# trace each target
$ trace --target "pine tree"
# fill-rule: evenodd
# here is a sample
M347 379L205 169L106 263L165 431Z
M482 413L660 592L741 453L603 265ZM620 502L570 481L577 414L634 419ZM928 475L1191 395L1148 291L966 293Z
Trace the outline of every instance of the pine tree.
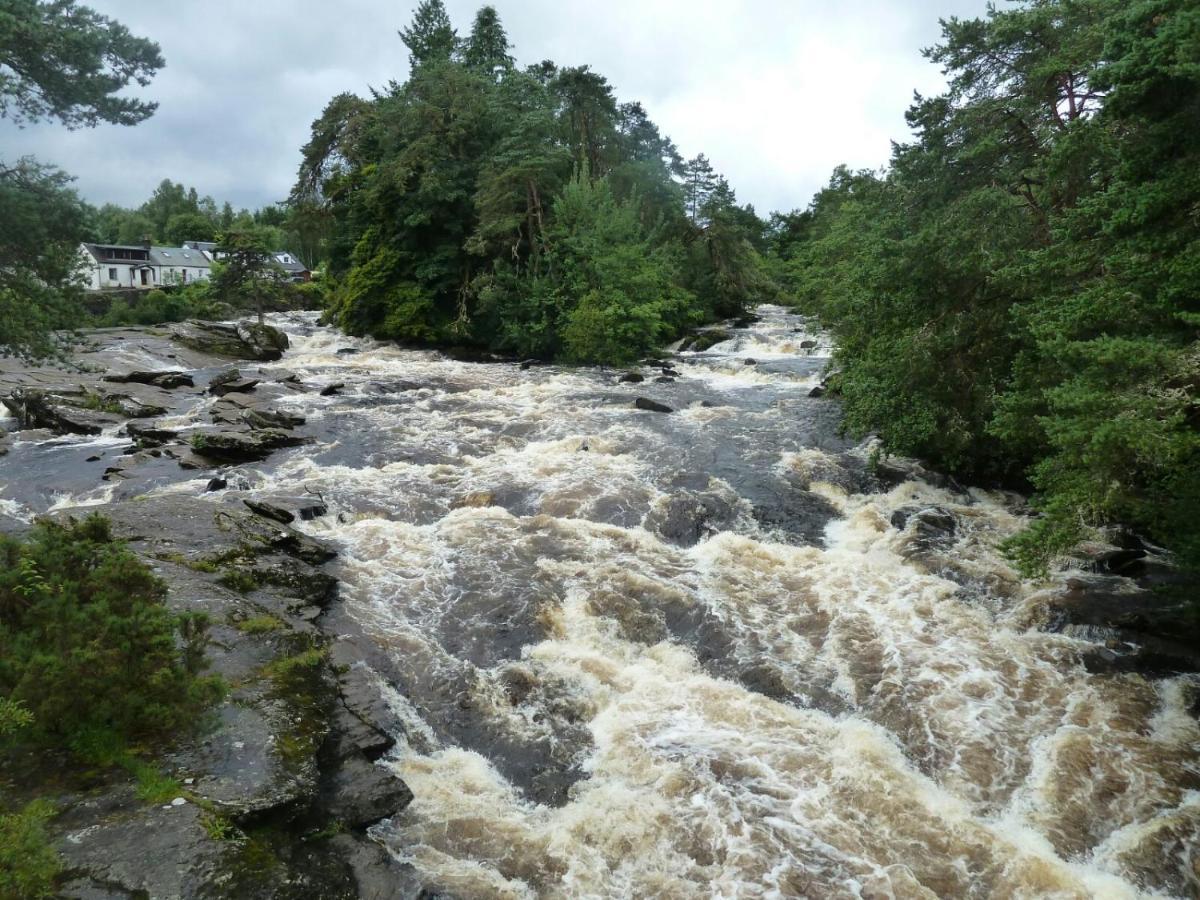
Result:
M411 67L415 69L427 63L451 60L459 42L442 0L422 0L409 27L399 31L400 37L409 50Z
M693 223L698 223L711 195L717 186L717 176L706 156L700 154L685 164L685 190L689 217Z
M509 54L510 44L495 8L491 6L484 6L477 12L470 35L464 47L463 60L468 67L492 78L498 73L510 70L513 65L513 59Z

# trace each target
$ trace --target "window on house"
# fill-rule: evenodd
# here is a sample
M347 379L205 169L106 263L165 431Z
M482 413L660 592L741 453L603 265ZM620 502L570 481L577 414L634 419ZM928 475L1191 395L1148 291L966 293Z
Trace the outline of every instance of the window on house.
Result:
M110 281L114 281L118 280L118 270L114 267L110 267L108 270L108 278Z

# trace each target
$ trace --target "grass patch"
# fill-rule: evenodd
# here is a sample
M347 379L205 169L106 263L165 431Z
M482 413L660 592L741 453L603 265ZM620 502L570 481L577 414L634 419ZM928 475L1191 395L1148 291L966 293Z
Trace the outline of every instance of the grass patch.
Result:
M328 649L324 647L313 647L294 654L278 658L267 664L265 668L266 674L278 683L300 675L308 674L322 666L328 655Z
M274 632L286 628L285 622L272 615L264 614L247 618L233 623L236 629L247 634L262 634Z
M251 572L241 569L232 569L219 576L218 583L230 589L244 594L255 590L258 586L258 578Z
M87 410L118 414L123 412L121 405L116 400L106 397L100 393L88 391L84 394L78 404L79 407Z
M177 780L164 774L154 766L130 756L129 762L123 766L133 774L136 780L136 797L145 802L155 804L165 803L184 795L183 787Z

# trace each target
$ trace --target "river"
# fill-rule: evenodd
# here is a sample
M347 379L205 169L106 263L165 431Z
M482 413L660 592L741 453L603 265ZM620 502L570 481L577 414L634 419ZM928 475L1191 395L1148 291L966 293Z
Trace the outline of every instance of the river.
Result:
M387 759L417 799L375 835L432 880L461 897L1194 897L1200 890L1200 726L1192 713L1196 681L1090 674L1081 661L1086 642L1036 628L1045 618L1042 586L1021 581L993 548L1025 521L1020 497L913 481L880 483L869 466L869 448L839 436L837 402L808 396L828 362L829 344L791 311L763 306L760 321L703 353L674 354L675 380L618 383L620 371L470 363L345 337L302 316L282 317L293 347L276 366L315 384L343 384L336 395L292 394L274 405L303 412L319 442L241 470L253 492L320 494L330 513L301 526L338 547L343 611L375 649L376 669L404 729ZM933 535L892 519L931 506L952 517L952 531ZM194 474L176 476L156 489L205 494ZM58 506L111 499L105 489L54 501ZM668 404L673 413L636 410L637 396ZM173 423L201 420L202 406Z

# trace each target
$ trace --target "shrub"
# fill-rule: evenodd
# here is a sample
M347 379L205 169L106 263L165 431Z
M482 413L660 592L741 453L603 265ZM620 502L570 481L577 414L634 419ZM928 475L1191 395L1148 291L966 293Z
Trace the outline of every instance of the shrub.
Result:
M61 864L48 838L46 826L54 814L54 807L46 800L35 800L18 812L0 815L0 900L31 900L53 896L55 879L61 869Z
M104 742L100 735L113 735L118 742L157 737L195 721L196 712L222 695L221 680L200 675L195 660L184 657L199 635L193 634L182 652L176 641L180 622L164 605L166 586L121 542L113 540L107 520L97 515L65 525L43 520L24 541L0 535L0 696L10 708L15 703L33 717L20 735L35 745L67 744L79 752L84 746ZM200 626L189 617L189 634Z

